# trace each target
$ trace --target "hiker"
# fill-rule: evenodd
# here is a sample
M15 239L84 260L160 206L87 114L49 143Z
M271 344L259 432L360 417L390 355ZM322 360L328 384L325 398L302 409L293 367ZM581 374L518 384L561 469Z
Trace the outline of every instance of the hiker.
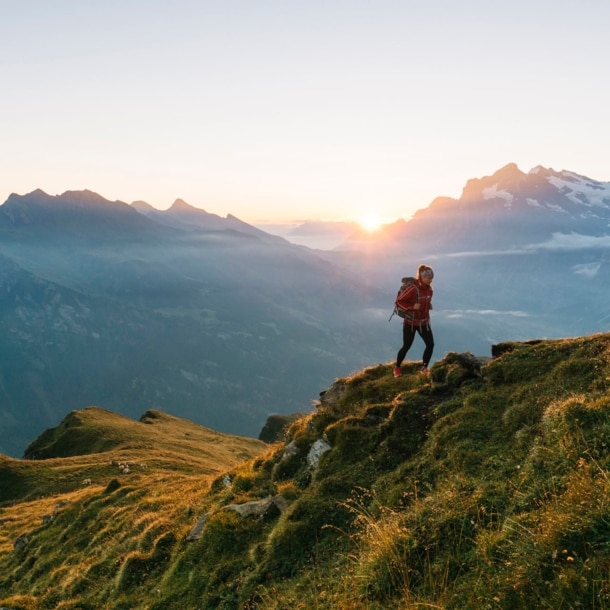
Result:
M400 367L408 351L412 345L416 331L420 335L425 344L422 360L421 373L428 373L428 366L433 353L434 343L433 335L430 325L429 313L432 308L432 301L433 290L431 284L435 273L430 266L421 264L418 269L415 281L406 288L397 298L397 304L407 311L403 325L403 344L397 354L396 363L393 371L394 377L401 377Z

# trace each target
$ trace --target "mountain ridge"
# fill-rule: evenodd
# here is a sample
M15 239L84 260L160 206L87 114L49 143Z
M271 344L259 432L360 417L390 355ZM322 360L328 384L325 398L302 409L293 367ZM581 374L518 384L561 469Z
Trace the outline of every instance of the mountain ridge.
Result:
M381 232L366 237L368 248L388 247L388 240L394 253L408 254L414 251L453 253L463 252L466 241L473 249L504 250L534 246L551 239L554 233L568 234L575 233L598 237L610 233L610 182L602 182L565 170L559 172L538 166L526 173L522 172L515 163L510 163L488 176L468 179L459 198L437 197L426 207L420 209L407 221L398 221L392 225L386 225ZM348 248L352 245L349 239L344 247Z
M134 239L157 239L162 235L167 240L170 236L170 229L152 221L126 203L118 201L111 202L93 191L67 191L60 195L52 196L38 189L25 195L12 194L0 207L0 233L5 239L16 238L29 241L52 240L61 245L66 239L82 243L102 241L116 242L127 237Z
M435 359L450 351L486 352L490 345L514 338L578 336L608 330L609 230L598 214L606 214L606 183L538 167L526 174L511 165L479 180L471 212L464 201L438 198L408 221L399 221L379 232L350 242L344 251L322 251L294 245L278 237L229 227L230 214L215 231L208 226L169 227L120 202L117 207L144 230L126 228L113 212L106 215L106 224L72 214L66 231L47 226L12 225L0 209L0 255L5 263L0 278L0 341L3 345L0 385L0 451L21 456L27 443L66 411L94 404L135 417L148 408L157 408L225 432L256 436L269 416L309 410L318 390L346 370L357 370L370 361L387 362L395 356L401 336L397 320L388 322L400 277L413 274L422 261L435 268L434 312ZM53 209L60 200L37 191L35 196L46 197ZM84 192L83 210L96 195ZM197 211L196 218L208 220L208 212ZM519 182L513 189L505 190L509 179ZM70 201L79 197L78 191L67 191ZM103 203L114 212L114 202Z
M158 408L229 433L256 436L270 414L306 409L312 399L311 391L347 362L359 365L365 361L365 351L348 329L361 314L347 307L359 291L359 310L370 302L361 279L338 271L332 264L311 252L277 237L260 238L255 227L249 233L241 230L241 220L230 220L236 228L182 230L164 225L137 212L127 204L116 204L86 193L79 205L77 192L71 192L67 200L37 192L29 198L15 198L0 208L0 258L6 262L0 275L0 340L3 345L0 391L0 451L21 456L28 439L49 426L61 411L95 404L133 417L146 408ZM12 223L6 208L20 211L29 222ZM72 213L77 206L84 214Z
M231 214L223 217L192 205L181 199L176 199L172 205L166 210L159 210L143 202L135 202L131 204L133 208L147 217L163 225L192 232L202 231L207 232L221 231L226 232L233 231L270 242L287 244L288 241L278 236L272 235L243 221Z
M373 365L334 382L320 396L315 411L293 421L283 441L211 475L197 472L195 445L183 456L158 449L161 466L147 453L148 467L121 474L111 463L87 471L74 457L34 461L0 460L6 474L27 480L40 496L36 499L26 494L0 506L0 603L7 607L41 608L65 603L80 608L154 610L202 607L229 610L285 610L298 607L389 609L419 605L467 610L486 607L517 608L601 607L610 596L607 507L610 500L610 402L606 388L610 369L610 333L586 337L495 344L490 358L453 352L433 365L429 376L419 374L417 362L404 362L403 377L393 378L391 364ZM58 468L45 490L43 481ZM104 417L101 410L86 413Z

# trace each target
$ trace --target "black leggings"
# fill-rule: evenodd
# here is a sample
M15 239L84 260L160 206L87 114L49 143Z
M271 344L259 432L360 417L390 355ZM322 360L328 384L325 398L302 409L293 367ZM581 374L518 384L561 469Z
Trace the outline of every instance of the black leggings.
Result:
M422 365L427 368L433 353L434 345L434 340L432 331L429 325L421 326L412 326L406 322L403 326L403 344L398 352L395 366L400 367L408 351L412 345L416 331L421 336L425 344L425 349L422 358Z

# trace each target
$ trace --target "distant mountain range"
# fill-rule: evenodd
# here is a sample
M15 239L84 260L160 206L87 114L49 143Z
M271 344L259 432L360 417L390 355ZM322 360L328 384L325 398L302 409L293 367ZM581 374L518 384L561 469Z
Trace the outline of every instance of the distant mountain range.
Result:
M233 231L256 237L266 242L277 243L288 243L280 237L272 235L244 222L230 214L224 218L188 204L181 199L177 199L168 210L159 210L144 201L136 201L131 204L138 212L164 225L191 232L206 231Z
M70 191L54 197L39 190L25 195L11 195L0 209L0 452L18 456L30 440L62 418L67 411L95 405L133 417L153 407L224 432L257 436L269 415L308 410L319 391L337 377L367 365L392 360L399 345L400 322L388 319L401 275L413 274L419 262L428 262L436 269L433 320L437 357L453 350L487 354L492 343L541 337L580 336L610 328L609 299L610 183L539 167L525 174L511 163L491 176L468 181L460 199L439 198L407 220L395 222L376 234L350 231L353 227L311 224L301 229L309 234L344 230L342 246L326 251L309 249L252 226L230 215L222 218L178 200L166 212L142 203L111 202L90 191ZM417 341L408 357L418 360L421 350Z
M366 242L386 249L389 243L400 252L416 252L421 255L456 254L481 250L488 252L544 248L548 249L590 246L604 247L610 244L610 183L597 181L568 171L558 172L538 166L525 174L512 162L490 176L468 181L459 199L439 196L428 207L421 209L408 221L402 220L386 227L381 235L373 234L366 236ZM350 248L350 239L341 248Z
M468 181L459 199L438 198L407 221L402 220L386 227L380 233L347 241L340 249L353 254L344 256L343 263L366 280L376 276L378 283L389 288L396 285L396 277L413 271L419 262L429 262L436 269L435 324L437 329L452 335L451 344L468 348L454 333L470 333L470 341L478 350L484 338L489 344L510 337L517 338L575 336L608 329L610 322L608 307L610 291L610 184L566 171L558 172L538 166L525 174L514 164L509 164L490 176Z
M70 410L96 405L134 417L144 410L157 407L220 431L257 436L270 414L309 410L318 390L345 370L352 370L383 355L383 344L364 323L372 292L361 279L340 270L310 250L265 233L230 216L226 220L178 202L167 213L143 213L123 202L110 202L90 191L68 192L55 197L36 190L24 196L12 195L0 208L0 342L0 452L18 456L30 439Z

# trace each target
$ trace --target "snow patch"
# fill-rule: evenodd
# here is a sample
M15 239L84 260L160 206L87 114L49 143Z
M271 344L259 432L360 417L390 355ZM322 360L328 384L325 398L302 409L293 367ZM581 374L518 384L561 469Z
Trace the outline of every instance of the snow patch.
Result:
M548 203L546 208L552 211L568 214L566 213L569 213L560 206L560 205Z
M506 207L510 207L512 203L514 198L512 194L505 190L498 190L497 185L492 185L494 186L483 189L483 196L485 200L493 199L497 198L504 199Z
M559 176L549 176L548 182L564 195L571 201L577 204L592 206L610 207L610 183L591 180L570 172L564 171Z

